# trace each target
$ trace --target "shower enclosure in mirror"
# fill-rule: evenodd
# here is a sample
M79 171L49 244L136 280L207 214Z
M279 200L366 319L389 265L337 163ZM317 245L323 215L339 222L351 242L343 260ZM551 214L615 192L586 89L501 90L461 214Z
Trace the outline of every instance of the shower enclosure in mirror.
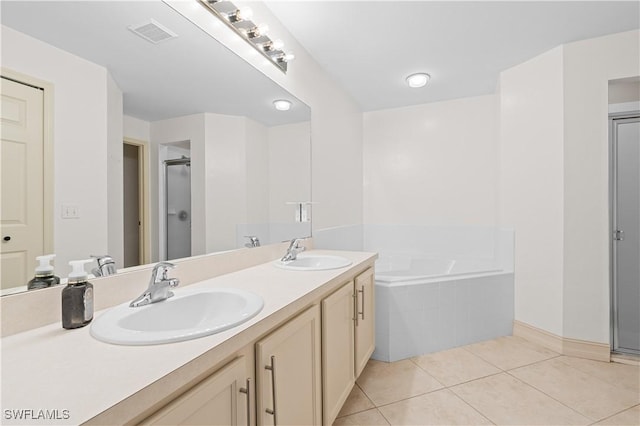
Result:
M166 239L165 243L167 259L177 259L191 256L191 159L182 155L182 158L172 159L164 161L165 178L165 202Z
M159 0L106 2L86 1L0 1L2 74L25 76L25 82L43 89L45 100L55 92L55 103L51 102L51 130L45 138L45 171L51 170L49 198L45 198L45 235L52 235L47 253L33 253L24 261L27 276L34 272L35 256L55 252L55 273L64 278L69 274L68 261L87 258L92 254L110 254L119 268L133 263L125 262L126 227L123 182L123 140L137 140L149 147L145 154L149 170L145 172L146 201L139 259L149 262L245 247L245 235L257 235L263 245L295 237L310 236L310 222L296 222L295 209L289 202L311 202L310 162L310 108L171 7L172 2ZM190 252L167 253L164 196L164 167L161 147L180 141L190 142L191 206L187 219L179 221L180 208L175 215L181 225L191 222ZM178 36L152 44L129 29L152 20ZM289 99L293 105L288 112L278 111L272 106L275 99ZM25 271L18 278L3 280L3 287L23 287ZM73 206L74 215L63 214L63 206ZM217 19L194 0L208 19Z

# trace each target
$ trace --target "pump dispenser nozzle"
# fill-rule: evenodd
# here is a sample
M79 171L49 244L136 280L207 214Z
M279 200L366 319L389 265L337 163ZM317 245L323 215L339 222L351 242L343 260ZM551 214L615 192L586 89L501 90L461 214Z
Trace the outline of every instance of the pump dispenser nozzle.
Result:
M70 261L69 264L72 268L72 272L68 276L70 282L82 282L87 281L88 275L83 266L88 263L92 263L94 259L86 259L82 260Z
M54 269L50 262L57 256L54 254L47 255L37 256L36 259L39 263L35 270L36 275L51 275Z

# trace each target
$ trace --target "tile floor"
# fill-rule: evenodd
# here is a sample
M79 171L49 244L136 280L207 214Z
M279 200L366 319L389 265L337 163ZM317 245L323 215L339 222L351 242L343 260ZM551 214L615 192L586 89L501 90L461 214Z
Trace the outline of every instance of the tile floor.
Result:
M564 356L517 337L510 336L391 363L370 360L334 424L335 425L543 425L640 425L640 366L600 362Z

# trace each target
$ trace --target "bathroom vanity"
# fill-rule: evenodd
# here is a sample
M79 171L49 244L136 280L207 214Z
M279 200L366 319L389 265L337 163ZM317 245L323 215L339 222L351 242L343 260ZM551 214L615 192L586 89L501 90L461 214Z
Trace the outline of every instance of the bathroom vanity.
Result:
M57 322L3 338L2 405L4 424L191 424L195 423L243 425L302 424L332 424L374 349L374 253L319 251L308 252L323 255L338 255L350 259L351 265L337 269L314 271L296 271L275 267L273 256L269 261L187 285L189 291L231 287L255 293L263 297L264 307L259 314L241 325L213 335L175 343L145 346L125 346L103 343L91 337L89 327L71 331L63 330ZM49 410L61 415L59 419L38 420L17 418L20 410ZM183 264L174 271L176 276L195 274ZM109 278L105 278L96 287L103 287ZM225 254L216 254L218 263ZM96 312L97 318L109 309Z

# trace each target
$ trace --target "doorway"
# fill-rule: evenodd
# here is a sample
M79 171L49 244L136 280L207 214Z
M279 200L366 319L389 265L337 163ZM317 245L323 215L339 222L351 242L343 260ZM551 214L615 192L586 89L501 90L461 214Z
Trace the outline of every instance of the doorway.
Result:
M612 165L611 170L612 194L612 321L613 328L612 339L613 352L640 355L640 186L640 112L614 114L610 115Z
M148 190L146 177L148 165L146 158L146 146L145 142L125 139L123 143L123 221L124 267L136 266L150 262L147 242L148 238L147 232Z

